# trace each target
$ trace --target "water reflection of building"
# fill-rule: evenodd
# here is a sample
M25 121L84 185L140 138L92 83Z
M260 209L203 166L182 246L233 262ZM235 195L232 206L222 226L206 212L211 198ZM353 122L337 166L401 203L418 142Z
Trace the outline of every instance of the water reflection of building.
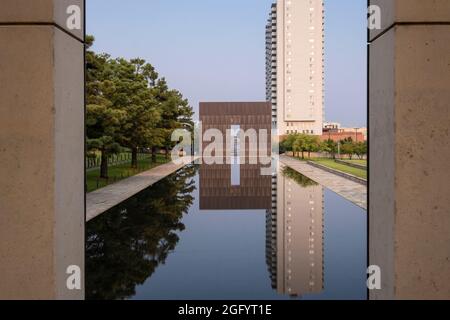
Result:
M269 140L271 126L270 103L200 103L200 119L202 123L202 136L210 129L214 129L222 135L224 141L229 138L227 143L215 150L214 157L222 158L225 164L202 164L199 170L199 202L200 210L247 210L262 209L266 211L266 258L269 269L272 286L278 293L294 296L311 293L319 293L323 287L323 194L322 187L291 169L285 169L283 174L271 176L261 174L261 165L248 164L253 155L248 152L258 147L258 143L250 145L247 138L240 139L236 134L240 130L247 131L253 129L257 132L264 129ZM209 147L211 142L202 144L203 149ZM264 153L270 154L270 143ZM226 155L233 159L229 165ZM227 129L231 135L227 138ZM243 154L239 151L248 150Z
M279 294L287 294L293 297L321 292L324 286L323 263L323 188L309 179L288 168L277 176L272 178L272 211L267 213L266 257L273 287Z

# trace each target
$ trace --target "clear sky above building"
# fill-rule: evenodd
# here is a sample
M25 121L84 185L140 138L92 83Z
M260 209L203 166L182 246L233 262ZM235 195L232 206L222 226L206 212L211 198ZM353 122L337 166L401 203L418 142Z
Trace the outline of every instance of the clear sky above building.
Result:
M155 66L160 75L166 77L170 86L181 91L197 112L199 101L265 101L265 26L272 0L128 0L87 0L87 33L95 36L96 40L94 50L128 58L142 57ZM366 126L366 0L325 0L325 119L340 122L345 126Z

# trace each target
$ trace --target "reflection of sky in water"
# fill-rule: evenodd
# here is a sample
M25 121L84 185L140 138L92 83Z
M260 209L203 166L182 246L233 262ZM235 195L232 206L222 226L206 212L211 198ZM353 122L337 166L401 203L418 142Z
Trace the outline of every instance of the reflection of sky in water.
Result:
M266 212L262 210L199 210L199 187L200 181L198 173L194 178L196 187L192 194L194 199L189 211L180 221L186 228L182 231L175 231L179 238L174 250L170 252L164 262L156 266L155 272L141 285L136 285L134 299L289 299L288 295L278 293L272 286L266 258ZM317 294L301 294L300 298L309 299L366 299L365 279L366 259L366 212L332 192L325 189L323 193L324 205L324 256L324 289L319 289ZM231 182L236 182L235 171L231 170ZM278 250L278 261L287 258ZM287 271L278 263L278 273ZM294 274L300 270L294 268L292 277L304 275ZM88 268L87 273L96 271ZM228 201L233 202L233 196ZM89 290L89 280L87 284Z

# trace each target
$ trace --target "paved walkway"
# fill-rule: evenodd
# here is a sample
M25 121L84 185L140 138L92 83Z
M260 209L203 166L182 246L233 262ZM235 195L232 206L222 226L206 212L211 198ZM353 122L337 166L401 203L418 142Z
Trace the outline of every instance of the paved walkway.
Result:
M367 210L367 188L363 185L312 166L306 163L285 155L280 155L280 162L286 165L338 194L360 207Z
M161 165L139 174L110 185L87 194L86 197L86 222L92 219L150 186L185 166L185 164L176 164L172 162ZM185 159L186 163L191 162L195 159L187 156Z

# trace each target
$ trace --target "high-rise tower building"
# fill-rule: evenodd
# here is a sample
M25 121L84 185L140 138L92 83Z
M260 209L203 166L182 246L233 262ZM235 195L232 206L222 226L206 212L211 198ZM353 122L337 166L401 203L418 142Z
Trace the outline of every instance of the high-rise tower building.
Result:
M323 0L278 0L272 6L266 29L266 99L272 103L272 126L278 129L278 134L283 135L294 133L303 133L317 135L321 135L324 115L324 58L324 9Z

